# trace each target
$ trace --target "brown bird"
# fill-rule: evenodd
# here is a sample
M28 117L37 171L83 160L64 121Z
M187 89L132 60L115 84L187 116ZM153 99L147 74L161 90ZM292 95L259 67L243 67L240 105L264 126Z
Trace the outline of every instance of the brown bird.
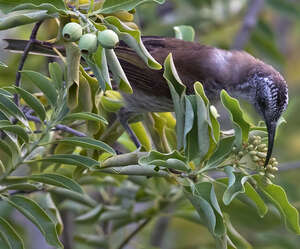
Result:
M271 66L243 51L229 51L202 45L198 43L183 41L175 38L153 37L143 37L143 43L152 56L162 65L169 53L172 53L175 66L182 81L186 86L187 94L193 94L193 86L194 82L199 81L203 84L206 94L211 101L218 100L221 89L225 89L231 96L248 101L254 106L256 110L263 118L266 124L268 132L268 150L265 165L267 165L272 153L277 123L281 115L286 108L288 103L288 87L283 77ZM127 114L133 113L154 112L168 112L174 110L169 88L163 76L163 70L153 70L147 67L140 57L130 48L121 42L115 50L117 55L129 81L133 89L133 94L123 94ZM9 44L7 49L20 50L22 46L14 44L8 39ZM126 129L131 135L137 145L138 142L130 131ZM49 51L49 47L44 46L44 49ZM124 115L127 117L123 121L127 119L129 115Z

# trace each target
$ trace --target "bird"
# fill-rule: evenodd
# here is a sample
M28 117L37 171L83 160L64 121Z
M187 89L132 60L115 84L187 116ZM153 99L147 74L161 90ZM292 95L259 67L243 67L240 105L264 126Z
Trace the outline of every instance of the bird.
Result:
M265 163L266 167L271 157L273 149L276 130L278 121L282 114L286 110L288 103L288 87L286 82L282 75L270 65L244 51L238 50L226 50L194 42L186 41L171 37L143 36L142 38L143 44L156 61L163 65L165 59L171 52L175 67L182 82L186 87L186 94L194 94L193 84L197 81L202 82L207 97L213 102L219 99L220 93L224 88L232 97L245 100L254 106L255 110L259 113L265 122L268 134L268 148ZM126 123L131 114L151 112L172 112L174 109L170 91L167 83L163 76L164 69L156 70L150 69L134 51L123 42L121 40L119 44L115 49L116 54L125 73L133 89L133 94L122 93L125 104L125 111L121 120ZM13 45L13 40L7 40L8 44L7 49L16 50L17 46L20 50L21 45ZM126 130L137 145L136 138L127 126ZM49 49L50 44L46 44L45 50Z

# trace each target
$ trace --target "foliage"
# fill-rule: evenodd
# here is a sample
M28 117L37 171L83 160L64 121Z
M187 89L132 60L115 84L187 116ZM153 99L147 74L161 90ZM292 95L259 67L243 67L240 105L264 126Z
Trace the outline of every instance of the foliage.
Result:
M25 85L0 88L0 194L1 204L10 206L19 211L39 229L48 244L58 248L64 248L59 236L65 232L61 216L66 211L76 214L73 238L78 249L82 243L87 248L123 248L127 238L120 240L119 231L130 225L155 218L172 208L171 216L191 220L208 229L218 248L253 248L236 228L228 207L243 204L242 208L253 210L257 213L249 213L250 218L258 216L262 218L274 214L274 208L278 211L287 228L296 234L300 234L298 213L288 200L284 189L272 182L278 163L274 157L264 169L266 147L261 136L265 136L264 127L254 125L247 121L238 101L230 96L223 90L220 97L231 119L234 130L226 131L221 130L216 109L210 103L200 82L194 84L195 95L187 95L185 87L178 75L170 53L163 64L164 76L169 86L176 113L159 113L147 114L145 119L130 125L143 146L137 150L126 136L118 120L114 118L115 114L123 105L120 92L131 93L132 89L113 49L104 48L99 43L95 52L86 54L81 51L77 43L64 41L61 34L64 25L72 21L80 24L85 33L97 33L107 29L114 31L122 41L135 51L146 64L155 71L163 67L152 57L143 44L140 31L133 21L134 8L145 2L164 3L158 0L90 1L31 1L27 0L9 1L0 1L0 5L6 14L2 19L0 28L5 30L17 26L52 19L58 20L58 32L55 42L62 42L67 56L59 55L62 61L49 63L49 76L30 70L21 70L22 79L27 79L41 94L29 90ZM0 248L25 248L23 238L16 229L13 214L0 214ZM193 41L195 34L190 26L178 26L174 28L177 38ZM276 8L279 1L267 1ZM116 152L116 144L121 145L122 151ZM143 204L147 207L138 211L139 204ZM113 90L113 82L117 87L119 92ZM284 11L291 11L287 3ZM0 70L7 65L1 62ZM88 224L89 231L82 233ZM215 177L220 172L223 177ZM86 65L91 71L85 70Z

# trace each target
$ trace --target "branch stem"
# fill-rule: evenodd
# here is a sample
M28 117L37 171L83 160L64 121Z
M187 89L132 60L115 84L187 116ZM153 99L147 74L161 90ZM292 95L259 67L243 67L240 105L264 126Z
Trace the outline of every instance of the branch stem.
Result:
M21 72L23 68L28 55L32 46L35 42L37 34L38 31L42 23L42 21L40 21L36 23L32 30L29 41L28 42L25 47L24 51L19 64L17 74L16 72L16 77L15 86L19 87L20 86L21 78ZM15 94L14 97L14 101L17 106L19 106L19 98L18 94Z
M123 249L137 233L138 233L150 222L151 218L148 218L146 219L130 233L120 245L117 249Z

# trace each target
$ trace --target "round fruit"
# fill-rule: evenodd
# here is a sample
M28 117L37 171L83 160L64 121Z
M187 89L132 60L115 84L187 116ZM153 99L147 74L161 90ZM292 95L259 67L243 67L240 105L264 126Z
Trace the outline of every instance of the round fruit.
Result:
M79 41L79 47L81 51L81 53L86 54L90 54L96 52L97 48L97 36L94 34L86 34L82 36Z
M80 24L73 22L67 23L64 27L62 32L63 38L67 41L73 42L79 40L82 35L82 28Z
M102 47L109 49L111 49L115 47L119 41L118 35L115 32L111 30L105 30L103 31L98 33L98 40Z

